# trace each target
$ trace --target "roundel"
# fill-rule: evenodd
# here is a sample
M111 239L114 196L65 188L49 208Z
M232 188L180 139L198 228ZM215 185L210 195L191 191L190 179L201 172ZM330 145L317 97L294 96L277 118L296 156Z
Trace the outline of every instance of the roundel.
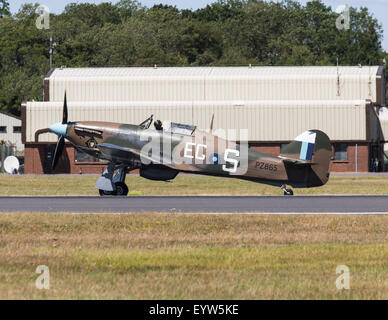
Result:
M210 161L211 163L216 165L216 163L217 165L219 161L219 157L218 154L214 153L215 154L210 155Z
M90 148L95 148L97 144L97 142L93 139L91 139L87 141L87 146Z

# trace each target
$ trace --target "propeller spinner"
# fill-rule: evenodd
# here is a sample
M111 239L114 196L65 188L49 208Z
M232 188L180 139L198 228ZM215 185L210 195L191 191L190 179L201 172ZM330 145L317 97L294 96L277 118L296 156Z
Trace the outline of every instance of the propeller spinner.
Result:
M59 137L55 150L52 165L52 170L54 170L63 151L65 143L65 138L67 130L68 111L67 107L67 103L66 92L65 93L64 99L63 114L63 118L61 123L57 123L50 126L50 130L54 133L59 136Z

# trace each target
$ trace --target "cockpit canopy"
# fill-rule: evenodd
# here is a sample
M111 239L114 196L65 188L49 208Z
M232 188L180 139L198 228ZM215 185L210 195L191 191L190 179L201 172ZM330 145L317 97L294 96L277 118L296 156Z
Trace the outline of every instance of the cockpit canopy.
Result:
M160 122L162 121L158 120L154 123L157 124L155 127L157 130L163 130L170 133L185 135L191 136L197 127L193 125L184 124L173 122L166 121ZM143 128L144 129L148 129L151 125L153 121L153 116L152 114L149 118L142 122L139 126Z
M171 122L170 125L169 129L166 131L168 132L185 135L187 135L191 136L194 131L196 128L196 126Z
M148 129L152 123L153 119L153 115L152 114L149 118L142 122L139 126L143 128L144 129Z

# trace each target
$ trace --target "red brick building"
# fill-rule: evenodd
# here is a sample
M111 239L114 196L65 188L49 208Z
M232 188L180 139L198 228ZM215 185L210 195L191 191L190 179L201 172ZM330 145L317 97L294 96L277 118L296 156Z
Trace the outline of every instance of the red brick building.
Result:
M81 174L99 174L103 172L107 165L105 162L91 161L76 161L76 155L77 151L69 144L66 145L66 150L54 173L51 170L51 162L55 147L54 143L43 143L39 144L28 144L25 149L25 158L29 160L25 162L25 174L47 174L58 173ZM347 159L339 160L333 160L331 166L331 171L336 172L368 172L370 169L369 155L370 151L368 143L360 144L356 144L352 143L347 145ZM251 144L252 147L266 153L276 155L280 155L281 146L278 144L259 145ZM356 153L358 160L358 170L356 170ZM333 159L334 157L334 145L333 147Z

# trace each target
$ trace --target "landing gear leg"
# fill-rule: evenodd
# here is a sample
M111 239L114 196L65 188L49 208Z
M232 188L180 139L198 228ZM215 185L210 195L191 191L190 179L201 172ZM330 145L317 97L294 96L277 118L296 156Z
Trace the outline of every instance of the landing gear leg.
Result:
M113 178L113 182L115 186L116 190L116 196L127 196L129 191L128 187L125 183L125 180L127 171L127 167L121 167Z
M126 174L128 169L126 165L117 166L113 163L109 163L107 168L102 175L95 184L95 188L99 189L100 196L126 196L128 193L128 188L125 182ZM118 169L118 171L115 175L114 172Z
M292 189L288 189L287 190L286 185L282 185L281 189L284 191L284 195L287 196L293 196L293 191Z

